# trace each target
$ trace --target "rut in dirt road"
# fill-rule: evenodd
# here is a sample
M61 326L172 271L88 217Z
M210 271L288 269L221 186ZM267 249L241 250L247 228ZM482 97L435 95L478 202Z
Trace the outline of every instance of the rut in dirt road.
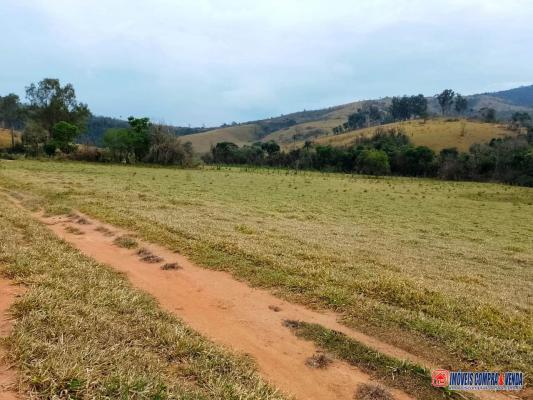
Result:
M402 350L339 324L335 313L313 311L277 298L265 290L253 288L242 282L236 280L228 273L210 270L196 266L182 256L160 246L136 240L140 247L130 246L123 240L127 248L117 246L116 239L121 236L132 237L133 234L82 215L71 217L59 216L46 218L38 214L38 218L60 237L73 245L85 254L126 274L133 285L149 293L158 300L162 307L181 318L191 327L203 335L240 353L248 354L254 358L263 377L284 392L301 400L354 399L354 393L359 385L372 382L372 378L362 371L346 363L336 360L325 368L314 368L309 365L309 359L319 351L313 343L298 338L282 323L287 320L299 320L317 324L342 332L356 340L384 354L430 367L424 360ZM396 400L414 398L400 390L389 389ZM500 399L511 398L504 395L487 393L477 396L484 399Z

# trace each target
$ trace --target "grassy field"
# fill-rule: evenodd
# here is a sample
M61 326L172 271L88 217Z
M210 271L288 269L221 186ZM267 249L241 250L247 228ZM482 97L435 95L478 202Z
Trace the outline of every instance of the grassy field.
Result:
M181 321L161 311L153 299L131 287L123 276L85 257L57 238L42 225L34 221L28 213L16 207L0 194L0 273L26 285L29 289L16 303L13 311L17 321L8 343L14 364L19 367L22 393L33 399L211 399L282 399L280 395L262 382L250 360L230 355L190 330Z
M259 140L258 133L260 129L256 124L248 124L247 125L229 126L231 127L217 129L205 132L185 136L181 139L184 141L189 141L193 144L194 150L200 153L204 153L209 151L211 147L215 145L219 142L230 141L240 146L246 144L250 144L258 140Z
M383 125L383 128L402 128L410 138L415 145L427 146L437 152L444 148L455 147L462 151L467 151L472 144L489 142L493 138L516 135L516 133L507 129L504 125L462 120L433 119L425 122L418 120ZM330 144L334 146L347 146L353 144L358 137L374 135L376 127L362 129L339 135L332 135L332 129L346 121L344 116L339 116L337 111L328 118L318 121L301 123L272 133L261 139L261 141L267 141L274 140L286 149L303 146L304 142L309 140L319 144ZM252 124L220 129L187 136L183 138L192 142L195 150L201 153L209 151L211 146L222 141L231 141L241 146L247 144L249 145L258 140L257 133L257 126ZM295 142L294 138L295 135L299 136Z
M403 129L415 145L426 146L437 152L445 148L455 147L462 151L467 151L472 144L489 142L493 138L516 135L516 133L509 130L503 125L477 122L464 120L453 120L449 121L442 119L424 121L418 120L383 125L383 129L394 127ZM345 146L353 144L358 137L365 136L370 136L375 133L376 127L372 127L333 136L323 136L313 141L320 144L330 144L336 146ZM297 147L303 145L303 143L297 143ZM292 147L290 146L287 141L287 146Z
M109 222L138 231L145 238L178 250L203 266L230 271L239 278L272 290L282 296L314 307L331 309L343 313L345 323L380 337L443 366L481 369L494 368L523 370L531 377L533 368L533 190L494 184L465 183L403 178L370 178L344 175L261 170L223 169L186 170L75 163L14 161L0 163L0 187L33 194L51 211L62 212L72 207Z

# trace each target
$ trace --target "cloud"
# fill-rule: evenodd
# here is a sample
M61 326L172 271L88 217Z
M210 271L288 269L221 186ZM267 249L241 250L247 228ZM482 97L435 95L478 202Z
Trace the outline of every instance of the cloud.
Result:
M464 92L479 91L513 82L530 82L529 70L533 57L527 47L532 38L533 4L524 0L484 1L358 0L267 0L253 2L241 0L155 0L151 1L95 0L90 2L58 0L7 0L1 5L0 23L12 32L11 39L0 43L0 52L13 62L1 65L0 92L13 91L45 76L56 76L75 85L81 99L88 102L95 112L108 115L146 114L154 118L181 124L217 124L234 120L248 120L308 108L322 107L356 99L398 94L423 92L429 94L448 86Z

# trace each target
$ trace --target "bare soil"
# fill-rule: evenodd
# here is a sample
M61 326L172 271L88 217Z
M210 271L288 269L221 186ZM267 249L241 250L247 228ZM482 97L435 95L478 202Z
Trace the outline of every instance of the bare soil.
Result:
M8 336L13 325L13 322L9 314L9 309L15 300L16 296L22 292L21 288L12 284L10 281L4 278L0 277L0 338L4 338ZM0 345L0 400L15 400L19 398L16 391L17 383L17 375L15 369L11 366L6 358L6 353L3 347Z

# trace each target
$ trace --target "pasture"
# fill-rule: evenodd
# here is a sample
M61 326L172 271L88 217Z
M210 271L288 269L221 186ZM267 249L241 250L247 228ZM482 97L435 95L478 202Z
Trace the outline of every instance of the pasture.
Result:
M177 250L207 268L229 271L237 278L270 290L280 296L319 309L329 309L342 313L344 323L424 357L435 364L462 368L491 369L520 369L531 375L533 362L533 303L533 189L496 185L403 178L372 178L361 176L244 168L207 168L195 170L63 162L13 161L0 163L0 188L32 195L34 204L43 206L51 213L64 213L76 209L107 222L136 231L144 238Z

